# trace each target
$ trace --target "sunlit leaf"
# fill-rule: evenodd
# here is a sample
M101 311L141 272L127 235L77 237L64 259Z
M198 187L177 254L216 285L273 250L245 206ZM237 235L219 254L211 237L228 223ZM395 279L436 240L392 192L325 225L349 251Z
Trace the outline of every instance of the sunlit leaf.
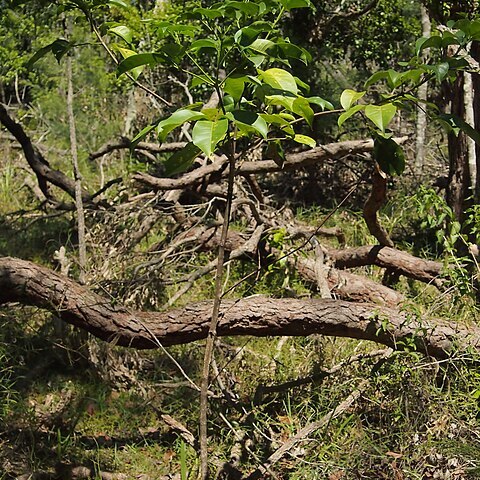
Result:
M395 115L397 110L396 106L391 103L383 105L367 105L365 109L365 113L366 117L370 119L381 131L385 131L385 129L391 121Z
M349 109L345 112L340 115L338 119L338 126L341 127L344 122L352 116L359 111L363 110L367 107L364 105L356 105Z
M228 128L228 120L224 118L215 121L203 120L197 121L193 127L192 134L193 143L203 151L208 156L212 155L217 145L226 135Z
M188 109L180 109L176 111L169 117L165 119L158 123L157 127L157 131L159 138L159 140L163 142L170 131L188 122L205 118L205 114L203 112L199 112Z
M276 68L272 68L265 71L259 71L259 76L263 81L265 83L276 89L282 90L296 94L298 93L298 87L294 77L288 72L282 69Z
M293 139L294 141L298 143L305 144L313 148L316 146L316 141L312 138L308 136L300 134L296 134Z
M354 103L364 96L366 92L365 91L361 92L357 92L353 90L349 89L347 89L342 92L340 99L340 102L342 106L345 110L348 110L353 104Z
M116 26L109 29L110 32L113 33L118 36L124 40L129 44L131 44L133 39L131 30L126 26L120 25Z

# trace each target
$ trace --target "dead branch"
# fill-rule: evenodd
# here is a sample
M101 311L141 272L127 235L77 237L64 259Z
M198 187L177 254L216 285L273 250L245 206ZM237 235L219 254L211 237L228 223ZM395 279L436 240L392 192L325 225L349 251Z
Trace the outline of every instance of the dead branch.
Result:
M168 306L172 305L182 296L190 290L190 289L197 280L214 270L217 264L217 259L211 261L206 265L196 270L185 279L182 281L186 281L186 284L172 296L168 302ZM240 246L231 252L226 261L231 261L242 257L248 253L254 253L257 249L259 243L264 230L264 226L260 225L256 229L249 240L245 242ZM228 251L226 247L224 251Z
M277 172L285 170L292 170L316 164L328 159L334 159L341 158L347 155L369 152L373 150L373 140L364 140L339 142L318 147L303 152L286 155L286 160L282 168L274 160L247 161L239 164L236 171L236 175L263 174ZM228 168L225 168L226 158L221 156L211 164L203 167L198 168L184 175L177 179L163 178L158 178L145 173L138 173L133 176L134 180L144 184L155 190L168 190L184 188L195 184L201 181L208 175L219 172L223 170L222 176L228 176ZM407 137L394 139L398 143L402 143L406 141Z
M75 198L75 182L60 171L53 169L37 147L35 147L23 128L19 123L15 122L2 104L0 104L0 121L5 127L16 139L22 147L26 159L29 165L36 175L41 190L47 199L54 199L48 187L48 183L55 185L67 193L70 197ZM90 197L87 191L82 190L82 200L85 202L89 201Z
M378 210L384 205L387 197L387 176L377 168L372 175L372 190L364 206L363 215L368 228L371 234L379 241L380 245L391 247L395 247L393 242L384 228L381 224L377 214Z
M89 154L89 160L93 161L94 160L117 150L125 149L129 149L131 145L131 141L127 137L121 136L119 139L107 142L97 150ZM156 154L174 152L183 148L186 144L186 142L175 142L159 144L147 142L139 142L134 148Z
M218 336L248 335L259 336L306 336L314 333L323 335L348 337L372 341L397 349L406 344L430 355L443 358L456 349L480 349L480 328L475 326L465 327L455 323L417 318L397 310L366 303L362 304L322 299L274 299L258 296L233 301L223 301L220 313ZM63 320L89 332L105 341L139 349L158 348L158 342L165 346L192 342L206 337L211 316L211 301L201 302L165 312L131 311L89 290L70 279L48 269L24 260L4 256L0 260L0 303L17 302L27 305L32 305L54 312Z

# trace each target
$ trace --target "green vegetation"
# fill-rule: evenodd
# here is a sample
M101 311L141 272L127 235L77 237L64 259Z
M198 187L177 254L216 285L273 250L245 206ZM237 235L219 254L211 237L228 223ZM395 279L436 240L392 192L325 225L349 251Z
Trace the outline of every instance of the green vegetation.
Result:
M478 347L450 337L447 352L426 355L419 342L427 343L443 322L478 336L479 187L476 177L480 142L479 119L466 116L469 104L479 102L480 17L469 5L426 4L435 27L430 38L421 38L419 1L385 2L282 0L207 2L95 0L0 2L0 480L27 478L192 479L196 478L361 479L480 479ZM197 301L268 297L306 301L322 298L342 315L349 303L372 306L368 319L351 315L352 326L368 320L370 326L356 336L337 326L324 334L269 337L212 335L218 325L210 324L213 358L205 360L211 377L203 371L204 341L190 342L180 331L178 345L147 350L119 347L65 324L73 304L65 288L65 303L48 312L50 297L41 303L11 300L4 257L23 258L77 280L84 275L86 287L105 298L112 310L124 304L141 325L134 311L155 312L184 307L195 311ZM76 194L49 176L54 169L73 179L72 120L68 115L69 83L73 84L74 130L81 174ZM414 150L415 120L420 111L427 111L426 156L420 163ZM86 271L77 258L81 236L80 207L85 209L87 261ZM208 452L202 442L200 386L207 397ZM399 330L415 325L414 334L397 341L395 314L405 319ZM245 312L244 324L262 322L262 313ZM428 99L419 99L418 86L429 85ZM373 260L379 252L393 251L391 260ZM12 118L33 143L28 149ZM267 459L284 445L285 451L269 465ZM372 246L367 260L358 261L365 246ZM171 312L181 331L190 328ZM208 473L202 464L202 453L208 453ZM216 260L225 253L223 273ZM73 60L71 79L65 60ZM29 280L15 290L26 293ZM304 426L317 425L302 437ZM466 79L472 80L470 101Z

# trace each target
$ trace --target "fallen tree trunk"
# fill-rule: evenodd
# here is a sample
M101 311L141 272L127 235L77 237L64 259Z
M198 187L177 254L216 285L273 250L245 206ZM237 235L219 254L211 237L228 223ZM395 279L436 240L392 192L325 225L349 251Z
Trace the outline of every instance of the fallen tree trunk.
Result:
M335 267L341 269L372 265L391 269L401 274L410 278L435 285L437 288L441 288L446 281L442 277L443 265L439 262L422 259L391 247L377 245L375 246L364 246L339 250L329 250L329 254L334 261Z
M480 327L466 328L457 324L448 324L435 320L417 319L393 309L365 303L359 304L333 300L273 299L260 296L255 296L235 301L223 301L217 335L290 336L304 336L312 334L347 337L373 341L397 349L405 344L436 357L445 357L455 348L480 348ZM165 312L132 311L94 293L70 279L48 269L27 261L3 256L0 260L0 303L15 302L47 309L54 312L63 320L79 327L106 341L120 345L142 349L156 348L160 342L165 346L192 342L206 337L211 314L211 302L201 302Z

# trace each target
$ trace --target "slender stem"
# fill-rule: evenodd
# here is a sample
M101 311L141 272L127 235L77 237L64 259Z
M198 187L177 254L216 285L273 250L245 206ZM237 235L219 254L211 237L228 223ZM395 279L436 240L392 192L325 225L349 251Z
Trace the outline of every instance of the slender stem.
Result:
M227 195L227 199L218 252L217 266L215 280L215 291L212 315L205 347L200 396L200 419L199 423L200 443L200 461L201 465L200 478L203 480L208 480L208 430L207 426L208 412L208 392L210 369L213 356L214 341L216 337L219 320L219 313L222 296L222 285L225 257L225 249L229 227L234 185L235 170L236 133L235 130L232 137L229 133L227 143L229 147L228 157L229 159L229 169ZM219 94L220 101L223 109L222 101Z

